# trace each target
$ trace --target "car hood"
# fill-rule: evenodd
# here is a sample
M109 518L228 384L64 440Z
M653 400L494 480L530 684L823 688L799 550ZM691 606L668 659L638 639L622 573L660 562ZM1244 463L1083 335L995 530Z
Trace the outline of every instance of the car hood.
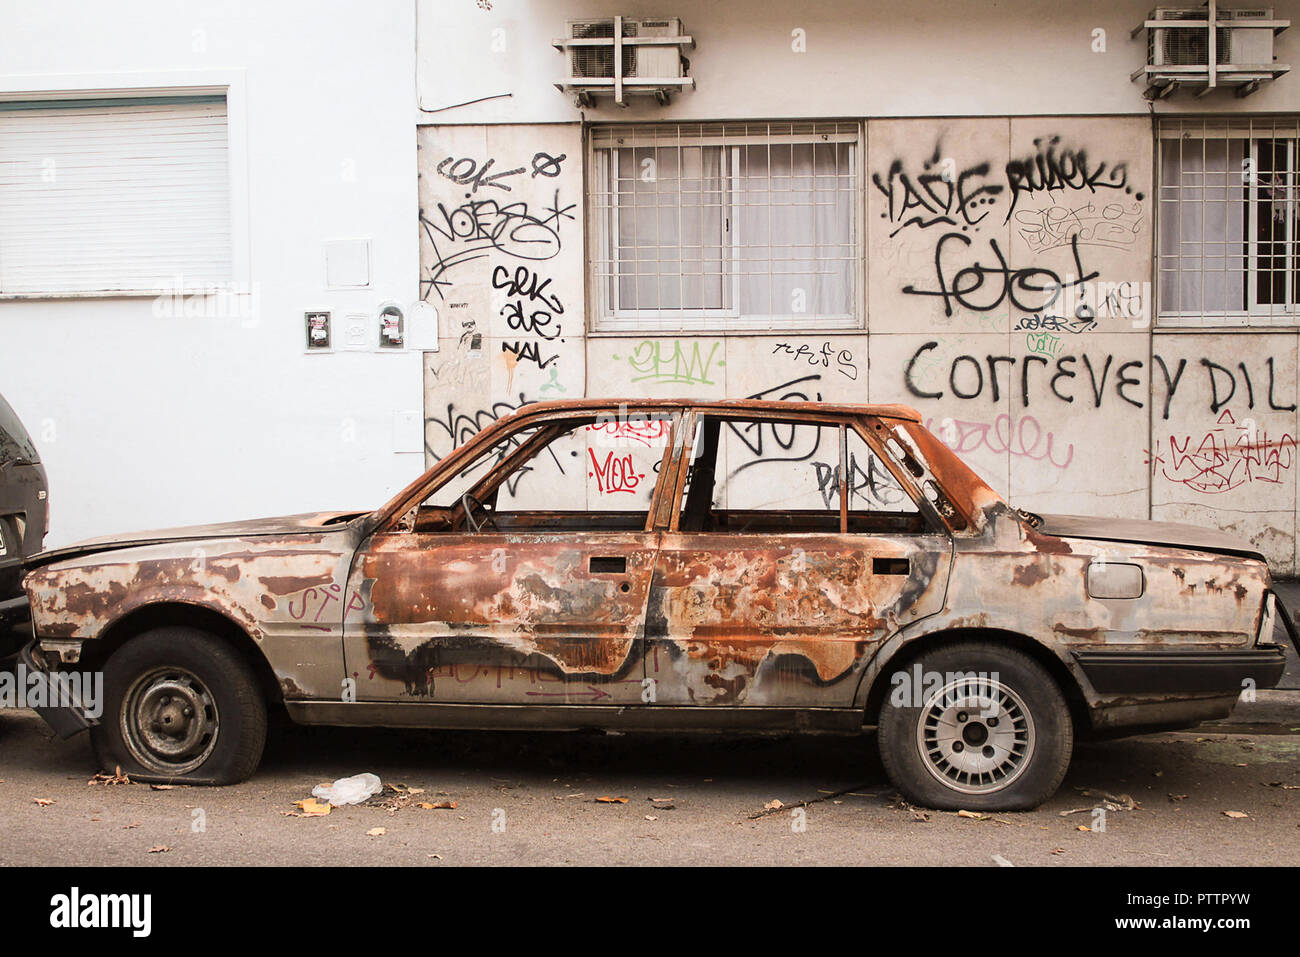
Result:
M1218 530L1192 525L1141 520L1069 515L1040 515L1044 522L1036 531L1058 537L1121 542L1178 548L1266 560L1258 548L1249 541Z
M232 522L189 526L94 538L32 555L24 563L25 569L30 570L64 560L95 553L163 543L196 540L226 539L298 534L341 527L348 522L367 513L343 511L316 512Z

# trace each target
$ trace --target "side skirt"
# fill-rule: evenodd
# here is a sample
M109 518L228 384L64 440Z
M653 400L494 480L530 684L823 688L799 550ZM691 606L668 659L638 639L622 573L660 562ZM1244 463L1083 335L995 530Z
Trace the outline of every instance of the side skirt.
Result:
M304 725L399 727L481 730L564 730L597 729L647 731L744 731L857 733L863 729L863 713L858 709L813 709L734 707L619 706L591 705L576 706L546 705L441 704L417 702L369 702L289 701L284 703L291 720Z

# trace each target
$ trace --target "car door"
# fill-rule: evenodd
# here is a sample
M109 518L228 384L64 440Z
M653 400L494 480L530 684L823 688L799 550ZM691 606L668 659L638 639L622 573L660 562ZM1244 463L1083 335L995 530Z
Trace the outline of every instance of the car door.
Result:
M454 478L467 480L434 493L411 529L379 531L358 550L351 573L362 598L345 623L345 651L359 700L421 701L445 704L641 704L644 673L644 618L659 537L648 517L677 414L622 412L602 418L577 417L517 435Z
M940 610L952 557L951 539L905 477L894 474L852 421L825 416L801 418L795 414L706 411L696 417L678 480L679 503L661 540L647 614L647 674L659 705L809 708L851 706L862 669L883 640L909 622Z

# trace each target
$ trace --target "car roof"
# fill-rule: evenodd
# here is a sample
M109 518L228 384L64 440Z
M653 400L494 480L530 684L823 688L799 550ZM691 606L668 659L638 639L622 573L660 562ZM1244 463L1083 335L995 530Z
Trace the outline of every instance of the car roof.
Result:
M747 399L693 399L689 398L651 399L640 397L589 398L540 401L521 406L515 414L534 414L546 411L599 411L625 405L645 410L694 408L702 410L801 412L815 412L861 416L871 416L921 422L920 412L911 407L899 404L857 404L814 401L790 401Z

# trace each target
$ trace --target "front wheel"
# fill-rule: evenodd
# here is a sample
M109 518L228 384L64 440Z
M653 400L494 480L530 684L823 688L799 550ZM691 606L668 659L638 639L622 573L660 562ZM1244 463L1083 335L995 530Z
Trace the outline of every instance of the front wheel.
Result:
M251 668L232 648L214 636L193 628L167 627L143 633L130 639L109 657L104 670L104 706L99 725L91 729L92 746L103 769L119 767L132 778L147 782L227 785L247 779L257 767L266 738L267 710Z
M1043 667L1022 652L991 642L962 642L926 652L894 672L878 720L878 742L883 765L893 784L912 803L937 809L1018 810L1034 808L1054 794L1063 779L1072 754L1073 728L1069 710L1057 683Z

